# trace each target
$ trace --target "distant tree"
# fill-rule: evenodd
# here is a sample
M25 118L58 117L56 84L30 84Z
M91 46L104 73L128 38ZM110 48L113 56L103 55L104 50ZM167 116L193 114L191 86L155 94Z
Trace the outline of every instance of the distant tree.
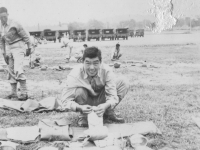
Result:
M144 28L149 29L151 29L152 22L149 20L145 20L147 19L143 20Z
M190 26L190 17L186 17L185 20L185 24L188 26Z
M181 27L185 25L189 27L190 27L190 21L191 21L191 27L193 27L200 26L200 16L196 17L195 19L193 18L191 18L191 20L190 19L190 17L182 18L177 18L177 21L175 27Z
M125 28L134 29L136 25L136 21L133 19L130 20L122 21L119 22L118 27L119 28Z
M105 28L105 26L103 22L99 21L94 19L95 20L92 20L88 21L87 26L88 29L101 29Z
M192 27L195 27L200 26L200 17L199 17L195 19L192 19L191 24Z
M136 23L137 22L133 19L132 18L129 22L129 29L135 29Z
M138 28L144 28L144 22L142 21L138 22L136 24L137 29Z
M194 18L186 17L185 20L185 24L190 27L190 23L192 28L193 27L200 26L200 17L199 16Z
M178 18L175 26L177 27L181 27L185 25L185 19L182 18Z
M120 28L123 28L124 26L124 21L120 21L118 26L116 27Z
M149 20L145 20L138 22L137 23L134 19L130 19L132 20L120 21L117 27L120 28L127 28L131 29L140 28L151 28L151 26L152 22Z
M73 31L73 30L86 29L86 25L84 23L76 22L71 22L73 23L69 23L68 26L68 30Z
M124 28L128 25L128 21L120 21L118 27L119 28Z
M155 22L151 23L151 27L150 25L151 28L149 28L153 31L156 27L156 23Z

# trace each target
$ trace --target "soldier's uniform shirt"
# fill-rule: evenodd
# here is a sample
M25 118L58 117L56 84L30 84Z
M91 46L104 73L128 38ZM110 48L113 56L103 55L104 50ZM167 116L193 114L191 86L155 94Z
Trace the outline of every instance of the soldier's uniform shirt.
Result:
M105 90L105 101L111 104L111 108L113 108L119 103L119 99L117 95L115 77L113 73L111 68L105 64L101 64L101 66L99 70L98 69L98 73L92 80L87 74L84 69L83 64L82 64L75 67L70 73L67 78L67 83L66 87L63 91L61 100L63 104L64 108L75 111L78 104L74 101L76 96L76 89L78 88L82 88L87 89L88 93L89 92L92 97L98 96L103 89Z

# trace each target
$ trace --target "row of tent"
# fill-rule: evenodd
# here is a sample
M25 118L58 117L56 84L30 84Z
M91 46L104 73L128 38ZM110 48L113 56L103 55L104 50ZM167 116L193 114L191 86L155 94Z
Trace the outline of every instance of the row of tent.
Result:
M132 36L138 37L136 36L143 37L144 37L144 29L137 29L134 34L134 30L130 30L127 28L120 28L116 29L94 29L84 30L86 29L80 30L72 30L74 31L66 30L52 31L49 29L43 30L45 31L40 31L30 32L30 35L34 36L37 38L44 39L44 38L49 41L54 41L55 43L58 38L60 42L65 33L69 38L69 39L73 39L75 41L79 40L86 41L86 40L90 41L92 39L96 39L98 42L101 38L102 41L106 39L114 40L118 40L120 38L128 40L128 38L129 36L134 37Z

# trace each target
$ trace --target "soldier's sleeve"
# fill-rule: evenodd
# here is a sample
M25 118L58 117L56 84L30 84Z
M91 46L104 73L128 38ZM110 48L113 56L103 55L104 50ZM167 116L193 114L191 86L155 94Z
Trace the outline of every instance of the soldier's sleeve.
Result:
M5 54L6 50L5 52L5 41L0 34L0 45L1 53L4 54Z
M65 87L62 92L61 101L64 109L69 110L76 111L76 109L79 104L78 104L74 101L75 97L75 93L76 89L75 88L73 89L69 89L66 87Z
M111 109L112 109L119 103L119 99L117 95L117 91L116 87L115 76L113 72L111 71L113 70L109 70L108 72L107 70L105 77L106 75L106 79L105 92L106 102L110 104L111 105Z
M2 38L1 40L2 36L1 38L1 32L0 34L0 45L1 53L3 53L2 44Z
M29 48L31 45L30 34L24 29L26 28L23 28L21 24L17 23L15 27L16 27L17 31L17 32L19 35L27 45Z
M70 88L69 85L73 84L74 81L72 77L71 79L71 75L70 77L68 74L67 81L66 80L67 84L64 88L61 95L61 99L62 105L64 109L69 110L76 111L76 109L79 104L74 101L75 100L75 96L76 88Z

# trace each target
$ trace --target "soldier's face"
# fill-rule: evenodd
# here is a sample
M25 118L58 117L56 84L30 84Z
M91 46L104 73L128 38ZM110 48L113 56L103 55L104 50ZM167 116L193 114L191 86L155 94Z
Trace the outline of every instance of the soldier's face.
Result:
M4 12L5 13L1 13L0 15L0 19L2 24L6 24L8 19L8 14Z
M98 57L94 58L90 58L86 57L83 63L84 63L84 68L86 72L88 75L88 76L95 77L93 76L97 75L98 71L100 67L101 62L100 61Z

